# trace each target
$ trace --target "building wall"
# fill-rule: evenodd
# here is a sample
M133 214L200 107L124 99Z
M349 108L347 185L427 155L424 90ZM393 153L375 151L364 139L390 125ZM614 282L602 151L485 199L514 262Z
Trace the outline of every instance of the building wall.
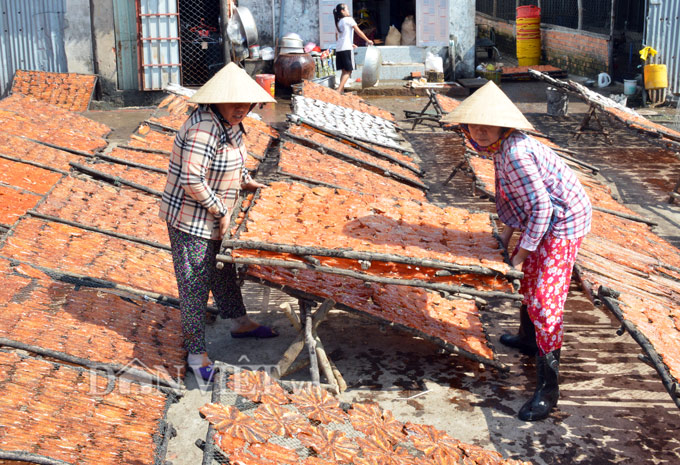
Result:
M456 78L474 76L475 56L475 1L471 0L449 0L450 38L455 42L456 56Z
M89 12L90 10L90 4L89 0L67 0L65 4L64 25L64 44L66 55L68 72L73 73L94 74L94 64L92 34L92 29Z
M259 45L263 47L267 46L274 47L277 38L289 33L296 33L302 37L304 43L310 42L319 43L319 13L318 0L241 0L238 5L247 7L253 15L257 25L259 41ZM278 14L283 11L283 18Z
M593 77L602 72L611 73L610 65L609 36L555 26L542 25L541 32L542 63L549 64L563 69L570 73L585 76ZM477 13L476 20L482 35L487 36L490 28L495 29L497 46L503 54L516 55L515 22L493 19Z
M115 43L113 2L110 0L91 0L92 10L91 14L92 20L92 35L94 42L94 64L95 71L99 76L99 81L100 94L109 95L116 94L117 88L116 49Z

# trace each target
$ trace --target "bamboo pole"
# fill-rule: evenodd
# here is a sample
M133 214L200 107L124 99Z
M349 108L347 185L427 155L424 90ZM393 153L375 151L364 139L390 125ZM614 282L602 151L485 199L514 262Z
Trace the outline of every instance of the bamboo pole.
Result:
M657 226L659 223L643 218L643 217L631 215L626 213L595 206L591 206L593 210L605 213L616 216L633 221L642 223L646 224L650 226Z
M300 326L300 331L294 340L287 349L277 364L280 378L295 371L292 368L293 363L304 347L306 335L307 325L305 320L305 327ZM315 332L321 322L326 318L328 313L332 308L335 303L332 299L326 299L318 310L311 316L312 322L310 330ZM309 299L299 298L302 311L302 305L307 305L304 301L310 301ZM306 315L300 319L304 321Z
M29 141L42 145L59 150L86 157L92 158L95 154L88 152L79 150L60 146L43 141L29 138L21 137Z
M318 335L314 333L313 337L317 355L318 363L322 370L324 375L328 381L328 382L333 388L332 390L336 395L340 393L339 384L335 377L335 375L330 365L330 362L323 345Z
M306 302L300 301L299 307L300 305L301 320L304 321L304 334L305 344L308 349L310 364L310 371L312 382L315 386L319 386L320 382L320 378L318 360L316 350L316 346L314 337L312 333L312 324L311 310Z
M315 185L322 186L334 189L345 190L356 192L363 192L357 190L334 184L314 179L296 174L283 171L279 166L277 173L284 176L310 184L313 186Z
M116 163L143 169L163 174L167 174L169 172L165 169L163 169L152 166L130 161L102 153L97 155L97 158L103 159L109 161Z
M41 168L47 170L59 173L67 176L70 172L63 170L47 165L37 162L14 157L0 153L0 157L14 162L21 163Z
M0 459L21 463L32 463L42 465L72 465L68 462L33 453L21 451L10 451L0 450Z
M84 367L91 370L100 371L110 375L120 376L121 374L128 375L146 384L151 385L166 393L170 393L178 397L183 397L183 386L170 378L152 374L148 372L132 367L118 363L110 363L96 362L85 358L79 357L63 352L52 350L3 337L0 337L0 346L4 346L52 358L66 363Z
M296 313L292 309L290 303L286 302L280 305L279 308L281 308L286 316L297 331L302 331L302 327L299 318ZM271 286L266 286L268 290Z
M165 155L171 155L171 152L169 151L154 149L143 147L139 147L131 146L126 144L122 144L117 146L117 147L128 150L132 150L150 153Z
M114 184L120 184L129 186L150 194L160 197L162 196L162 192L153 189L125 179L117 176L110 175L74 162L68 163L73 167L77 169L93 176L102 178L111 182Z
M150 126L155 126L164 130L165 131L175 133L179 132L178 131L178 129L165 125L161 123L149 120L146 120L143 122Z
M460 265L436 259L421 259L393 254L373 252L367 252L339 249L270 243L248 240L223 240L221 253L228 249L241 249L260 250L272 252L288 253L303 256L319 256L349 259L398 263L446 270L456 274L465 274L469 273L487 276L502 276L521 279L524 274L519 270L510 268L505 272L498 271L493 269L475 265ZM218 260L225 255L219 254Z
M243 258L235 258L223 255L218 255L218 260L226 263L265 266L270 266L297 269L307 269L323 273L334 274L345 276L369 282L375 282L383 284L402 285L425 288L438 291L442 291L458 295L470 296L477 301L479 296L482 298L480 303L484 302L483 298L504 298L512 300L522 300L523 296L520 294L509 293L501 291L481 291L476 288L435 283L419 280L412 280L393 278L385 278L338 268L328 267L319 267L304 263L273 259Z
M579 264L575 264L573 270L574 275L576 276L581 285L582 290L584 291L590 301L596 306L600 306L602 303L592 287L584 278L582 268Z

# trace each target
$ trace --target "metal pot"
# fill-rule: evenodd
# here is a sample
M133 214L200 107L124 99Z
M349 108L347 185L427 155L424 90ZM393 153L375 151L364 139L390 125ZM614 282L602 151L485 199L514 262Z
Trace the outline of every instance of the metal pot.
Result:
M281 48L287 48L291 49L298 48L303 50L303 41L300 39L285 36L281 38L280 44L279 44Z
M381 52L376 46L367 46L362 73L362 88L370 87L376 85L379 80L382 61Z
M279 53L282 54L298 54L305 53L303 49L298 47L296 48L284 47L280 47L279 49Z
M258 35L256 23L252 14L248 8L239 6L234 9L234 19L239 23L242 35L246 38L246 45L248 46L258 44Z

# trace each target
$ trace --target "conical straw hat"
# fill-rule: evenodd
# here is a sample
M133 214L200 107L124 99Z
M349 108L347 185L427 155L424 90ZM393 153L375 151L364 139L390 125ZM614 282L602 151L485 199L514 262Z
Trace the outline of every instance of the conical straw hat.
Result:
M492 81L490 81L476 91L453 110L442 118L442 122L486 125L520 129L534 130L533 126L497 85Z
M226 65L207 82L191 97L189 101L195 103L209 104L218 103L265 103L276 102L274 98L266 91L241 68L233 62Z

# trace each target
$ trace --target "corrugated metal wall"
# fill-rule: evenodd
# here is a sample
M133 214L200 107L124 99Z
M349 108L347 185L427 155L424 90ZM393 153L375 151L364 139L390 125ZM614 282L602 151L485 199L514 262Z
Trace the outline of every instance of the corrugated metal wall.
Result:
M137 0L139 4L139 19L141 26L141 49L142 81L144 90L161 90L170 83L180 84L180 49L179 26L179 14L177 6L177 0Z
M116 58L118 85L118 89L123 90L135 90L139 89L139 66L137 48L137 16L136 3L129 0L113 0Z
M67 72L67 63L64 44L64 22L65 0L0 0L0 97L5 95L9 92L14 74L17 69L46 71L53 72Z
M680 93L680 2L676 0L649 0L648 5L648 11L643 43L657 50L658 63L666 64L668 71L669 92Z

